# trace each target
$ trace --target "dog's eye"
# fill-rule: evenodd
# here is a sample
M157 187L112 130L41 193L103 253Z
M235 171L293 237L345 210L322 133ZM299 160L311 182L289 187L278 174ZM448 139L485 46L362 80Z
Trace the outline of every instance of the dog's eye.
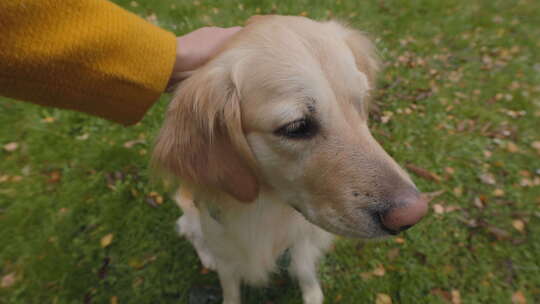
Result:
M313 137L317 132L318 126L314 120L306 118L296 120L285 125L279 128L274 132L276 135L286 137L292 139L307 139Z

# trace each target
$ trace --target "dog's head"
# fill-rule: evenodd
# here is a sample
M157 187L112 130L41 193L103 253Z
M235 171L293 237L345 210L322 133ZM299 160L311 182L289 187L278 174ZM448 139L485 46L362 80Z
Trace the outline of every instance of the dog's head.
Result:
M396 233L418 222L426 212L426 203L408 176L370 135L367 124L369 95L375 84L375 76L378 66L373 46L365 36L336 22L319 23L302 17L264 16L249 20L247 25L216 58L197 71L178 88L155 147L154 160L157 165L186 183L199 186L210 193L225 193L238 201L248 203L255 200L262 191L271 191L300 212L311 222L331 232L347 236L374 237Z

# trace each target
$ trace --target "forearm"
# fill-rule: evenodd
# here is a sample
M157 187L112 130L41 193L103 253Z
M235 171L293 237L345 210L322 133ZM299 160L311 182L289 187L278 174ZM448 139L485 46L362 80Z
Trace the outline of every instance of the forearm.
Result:
M0 5L0 95L45 105L76 110L99 116L128 125L137 122L165 89L175 61L176 43L174 35L158 28L107 1L99 0L1 0Z

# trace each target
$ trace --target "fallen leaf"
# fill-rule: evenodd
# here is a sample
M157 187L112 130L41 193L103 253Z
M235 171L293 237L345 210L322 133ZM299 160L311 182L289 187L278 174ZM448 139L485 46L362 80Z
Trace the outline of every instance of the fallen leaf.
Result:
M110 304L118 304L118 297L116 296L112 296L110 299Z
M399 244L401 244L405 243L405 239L401 238L402 237L398 237L394 239L395 242Z
M388 111L384 111L382 116L381 117L381 122L384 124L388 123L392 117L393 116L393 112Z
M513 227L520 232L523 232L525 228L525 224L523 220L517 219L515 220L513 220L512 223Z
M463 188L461 187L457 187L453 189L453 192L455 196L460 197L463 193Z
M378 304L392 304L392 300L390 296L386 294L382 293L378 293L376 296L376 300L375 303Z
M7 152L12 152L16 150L17 150L18 146L19 146L17 142L11 142L7 144L6 144L3 146L4 150L9 151Z
M83 133L85 134L82 134L76 137L77 140L83 141L88 139L90 135L87 133Z
M496 189L493 191L493 195L499 197L504 196L505 192L501 189Z
M496 184L496 181L494 175L490 173L484 173L479 176L479 177L482 183L492 185Z
M16 281L16 273L12 272L2 277L2 282L1 280L0 287L3 288L8 288L14 285Z
M434 212L437 214L443 214L444 212L444 207L440 204L434 204L433 207Z
M442 178L436 174L429 171L423 168L418 167L411 164L406 164L406 168L410 170L417 175L425 179L430 180L437 182L441 182Z
M535 141L531 144L531 148L532 146L535 150L536 148L537 153L539 153L540 155L540 141Z
M474 200L474 204L477 208L481 209L484 208L484 202L478 197L477 196Z
M156 14L154 13L152 13L145 18L145 19L150 22L157 25L158 19Z
M435 198L439 196L445 192L446 190L442 189L444 190L440 190L432 192L428 192L422 193L423 196L428 199L428 202L433 200Z
M100 243L102 248L104 248L108 247L111 243L114 237L115 236L111 233L109 233L101 238Z
M126 148L130 148L137 144L141 144L146 142L145 141L144 139L136 139L138 140L133 140L125 142L123 146Z
M385 270L383 266L383 265L380 266L374 269L372 273L373 273L373 275L381 277L385 275Z
M509 142L506 144L506 148L509 152L514 153L518 152L519 151L519 147L514 143L513 142Z
M450 175L453 175L455 173L455 169L451 167L446 167L445 170L446 173Z
M131 267L135 269L140 269L144 268L145 264L145 262L139 258L133 258L129 260L128 265Z
M158 193L153 191L149 193L149 196L153 198L154 198L156 204L161 205L163 202L163 197Z
M55 121L56 119L53 117L46 117L42 119L42 122L47 123L51 123Z
M462 303L460 294L459 290L453 289L451 291L451 298L452 304L460 304Z
M446 213L454 211L462 209L461 208L461 207L456 205L452 205L450 206L446 206L444 212L445 210L445 214Z
M46 181L49 183L56 183L60 181L62 176L60 171L53 171L49 173L49 179Z
M526 298L525 297L521 291L518 291L513 294L511 299L513 304L526 304L527 302Z
M200 271L200 274L205 275L211 272L210 271L208 268L207 268L203 266Z

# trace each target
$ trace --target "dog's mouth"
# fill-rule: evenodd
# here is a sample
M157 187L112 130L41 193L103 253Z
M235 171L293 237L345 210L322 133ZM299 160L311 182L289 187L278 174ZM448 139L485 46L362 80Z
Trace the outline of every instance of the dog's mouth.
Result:
M364 219L372 223L366 224L366 229L362 230L352 228L345 223L338 221L337 222L341 224L336 224L336 221L329 220L325 220L325 216L317 216L310 212L306 212L299 207L291 204L290 206L304 218L309 222L331 233L350 238L365 238L363 239L383 238L392 235L397 235L399 231L393 231L385 227L382 222L382 214L375 211L369 211L363 210L362 212Z

